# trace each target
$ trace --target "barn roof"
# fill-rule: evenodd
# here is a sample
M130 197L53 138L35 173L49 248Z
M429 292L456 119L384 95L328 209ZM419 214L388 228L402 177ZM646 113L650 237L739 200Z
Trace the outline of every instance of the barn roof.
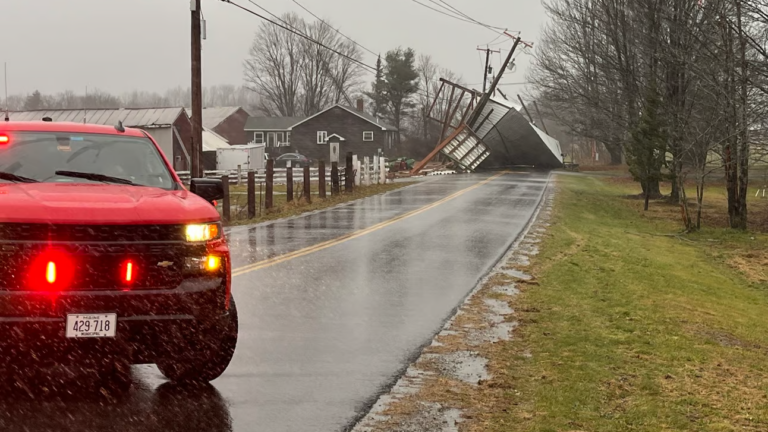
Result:
M220 125L224 121L235 113L243 107L235 106L230 107L207 107L203 108L202 115L203 126L209 129L213 129ZM192 115L191 109L186 109L187 115L191 117Z
M19 111L10 113L10 119L14 121L39 121L45 117L49 117L55 122L72 122L105 125L115 125L121 120L126 127L169 127L177 120L180 115L185 114L184 108L178 107L177 108L107 109L72 109L50 110Z

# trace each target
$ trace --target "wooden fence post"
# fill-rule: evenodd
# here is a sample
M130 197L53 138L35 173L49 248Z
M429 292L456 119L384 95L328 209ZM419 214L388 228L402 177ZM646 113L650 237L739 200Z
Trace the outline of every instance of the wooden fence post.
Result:
M323 199L326 198L326 182L325 161L320 159L318 167L319 194L319 198Z
M266 182L265 203L265 209L269 210L273 208L273 192L274 186L273 182L274 174L274 159L270 158L267 162Z
M306 203L311 204L311 189L310 172L310 168L307 164L303 167L304 173L303 179L305 184L303 186L304 192L303 192Z
M228 223L231 219L231 206L229 188L229 175L222 175L221 179L223 186L224 196L222 202L223 217L222 215L223 222Z
M293 175L291 163L289 160L286 167L286 174L287 202L292 202L294 197L293 196Z
M345 192L350 193L353 191L354 181L353 155L352 152L348 152L346 156L345 181Z
M256 210L255 187L255 172L250 170L247 174L247 187L248 209L248 219L252 219L256 217Z
M338 162L332 162L331 175L331 194L336 195L340 194L340 183L338 166Z

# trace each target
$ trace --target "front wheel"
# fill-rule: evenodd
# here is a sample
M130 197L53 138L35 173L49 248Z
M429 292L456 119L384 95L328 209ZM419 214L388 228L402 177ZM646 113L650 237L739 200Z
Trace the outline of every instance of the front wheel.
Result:
M208 382L214 380L223 374L229 365L234 354L238 337L238 319L236 306L233 298L231 298L229 312L226 316L222 316L210 324L198 323L192 328L178 336L182 340L174 341L166 354L157 363L158 368L168 379L178 382Z

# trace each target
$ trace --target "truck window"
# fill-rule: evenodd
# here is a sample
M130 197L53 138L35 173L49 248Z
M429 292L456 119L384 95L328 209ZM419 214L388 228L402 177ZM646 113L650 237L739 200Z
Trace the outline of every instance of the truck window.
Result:
M0 146L0 171L45 182L68 183L99 183L95 181L55 175L55 171L71 171L100 174L126 179L140 185L160 188L170 190L175 188L174 180L155 145L147 138L132 137L115 135L29 132L12 132L8 144Z

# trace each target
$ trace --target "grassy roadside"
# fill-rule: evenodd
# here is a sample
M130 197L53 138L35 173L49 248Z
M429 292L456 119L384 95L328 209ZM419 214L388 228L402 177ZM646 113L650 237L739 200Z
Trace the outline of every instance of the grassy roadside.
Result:
M499 381L495 385L504 390L504 404L483 427L491 431L657 431L680 430L701 431L768 430L768 283L760 277L768 239L765 235L743 234L711 229L685 238L669 235L679 230L680 223L663 212L642 215L636 203L624 198L628 188L593 177L559 176L555 212L540 252L531 265L537 284L521 284L522 293L511 302L520 323L512 342L503 344L492 361Z
M312 196L312 204L307 204L305 200L301 199L289 203L285 194L285 186L280 190L276 188L274 197L274 208L268 211L264 210L253 219L247 219L247 195L240 194L231 196L232 211L231 215L233 219L227 226L234 226L248 224L254 224L277 219L295 216L305 213L324 209L347 202L395 190L413 184L402 182L356 187L352 193L345 193L335 196L329 196L321 200L317 195ZM259 199L258 189L256 199L258 208ZM282 190L283 194L277 194Z

